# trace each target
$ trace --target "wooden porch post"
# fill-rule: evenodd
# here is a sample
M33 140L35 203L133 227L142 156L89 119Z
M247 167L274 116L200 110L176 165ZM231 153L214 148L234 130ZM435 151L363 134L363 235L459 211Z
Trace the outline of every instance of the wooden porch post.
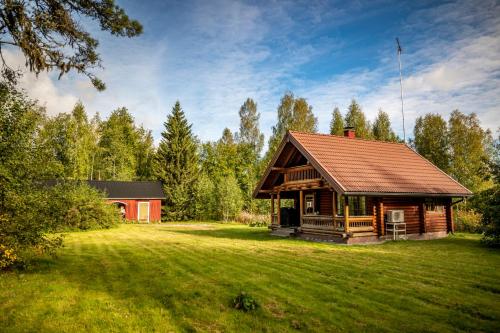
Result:
M277 224L281 226L281 210L280 193L278 190L277 195Z
M445 208L446 213L447 231L449 233L454 233L454 224L452 212L451 199L450 201L446 203Z
M271 194L271 225L274 224L274 194Z
M333 189L332 191L332 223L334 230L337 230L337 227L335 218L337 214L336 209L337 211L336 202L336 193Z
M304 199L303 192L304 191L300 190L299 195L299 208L300 224L302 227L303 219L303 213L304 209L303 207Z
M379 198L378 201L378 205L377 209L379 217L378 215L378 219L379 227L380 233L379 231L379 236L381 236L385 235L385 230L384 211L383 198Z
M349 231L349 206L348 197L349 196L345 195L345 202L344 211L345 225L344 229L347 234Z

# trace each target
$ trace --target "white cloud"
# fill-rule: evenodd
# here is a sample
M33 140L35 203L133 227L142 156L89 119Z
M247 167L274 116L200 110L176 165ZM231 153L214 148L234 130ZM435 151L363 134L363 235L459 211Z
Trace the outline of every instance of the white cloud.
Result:
M42 72L37 76L34 74L27 72L25 68L25 60L23 55L18 51L5 49L1 51L7 63L11 68L23 71L24 73L19 82L20 86L25 89L31 98L39 101L40 105L45 106L48 115L54 115L65 112L70 112L78 100L77 93L63 93L56 85L53 78L47 72ZM63 84L67 84L67 77L62 77Z
M343 39L316 31L334 26L338 27L360 18L376 14L381 3L362 5L357 3L332 9L320 1L302 6L294 2L271 2L261 6L226 0L213 2L200 2L195 6L174 6L163 16L146 12L139 18L145 25L145 34L139 38L121 39L94 30L100 41L104 70L96 72L107 84L107 91L100 93L90 86L86 78L71 73L58 82L55 76L42 73L37 80L30 74L25 76L22 83L30 95L46 105L49 113L68 112L77 100L81 98L89 113L100 112L104 117L117 107L126 106L138 122L151 129L158 141L165 117L178 98L197 134L202 140L217 139L225 126L235 130L238 126L238 108L248 96L255 99L261 113L261 127L267 137L276 119L276 108L285 90L291 90L311 103L320 123L320 131L327 132L332 110L336 104L344 111L352 97L358 99L372 120L380 106L390 114L395 128L402 134L397 66L393 47L378 54L379 64L371 69L361 66L321 80L313 80L303 67L328 54L342 53L349 47ZM407 133L411 131L416 117L429 111L446 115L454 109L478 113L484 125L492 128L500 125L500 75L500 14L495 1L485 1L481 7L471 2L449 3L417 11L402 23L403 37L411 42L403 57ZM22 57L10 55L16 64L25 66ZM135 13L147 9L133 3ZM419 29L427 33L415 33Z
M500 21L497 16L479 12L474 19L470 15L466 15L467 22L476 22L483 19L480 25L469 29L462 35L458 34L453 42L438 41L416 44L422 47L416 52L403 55L403 61L408 60L410 67L410 74L405 75L403 84L404 88L405 122L407 137L412 135L415 120L418 116L431 112L440 114L446 117L456 108L466 113L477 113L484 127L495 129L500 126ZM302 95L309 96L320 121L320 131L327 132L332 109L336 104L345 110L351 98L355 97L360 102L369 118L374 119L380 107L390 114L394 127L399 134L403 135L401 110L399 78L393 69L398 67L395 53L391 62L370 71L357 71L335 76L322 83L309 82L308 86L299 90ZM452 8L446 6L447 16L455 20L463 20L464 7ZM442 10L438 9L432 14L436 15ZM491 8L485 7L483 11L491 11ZM432 29L432 33L438 34L440 32ZM439 23L444 23L442 16Z

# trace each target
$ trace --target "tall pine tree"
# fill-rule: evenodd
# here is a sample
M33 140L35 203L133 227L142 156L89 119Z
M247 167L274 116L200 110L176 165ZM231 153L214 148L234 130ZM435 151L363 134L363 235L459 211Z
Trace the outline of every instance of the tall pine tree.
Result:
M332 119L330 123L330 134L342 136L343 135L344 127L345 127L344 120L338 107L335 107L332 113Z
M195 182L198 176L198 160L196 139L192 133L191 128L180 105L178 100L164 123L165 130L161 133L162 139L158 148L156 163L156 172L158 179L162 181L164 190L166 197L166 201L164 218L167 220L186 220L192 217L193 213L192 204Z

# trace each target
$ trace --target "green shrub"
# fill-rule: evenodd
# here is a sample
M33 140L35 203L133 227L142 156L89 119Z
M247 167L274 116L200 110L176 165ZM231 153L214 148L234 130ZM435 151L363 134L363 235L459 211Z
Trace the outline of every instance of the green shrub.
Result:
M455 230L459 232L463 232L478 233L482 232L481 216L482 215L478 213L471 210L464 210L462 211L458 211L457 217L455 223Z
M100 192L84 183L76 183L61 183L48 189L45 211L48 222L54 231L74 230L77 229L81 230L109 228L118 224L121 220L120 215L116 207L106 202L104 195Z
M62 245L62 237L58 235L51 235L50 232L52 227L50 222L45 217L45 197L41 191L35 187L29 188L25 191L9 191L9 200L4 202L8 205L3 215L0 215L0 243L7 248L13 250L16 257L16 261L10 263L15 266L24 266L28 257L45 253L53 254L55 250Z
M246 312L249 311L257 309L258 305L257 301L251 296L247 294L244 292L240 292L233 300L233 307L236 309L241 310Z
M484 204L482 218L483 229L484 231L482 241L485 244L492 247L500 247L500 185L496 185L496 186L492 188L482 192L483 204Z

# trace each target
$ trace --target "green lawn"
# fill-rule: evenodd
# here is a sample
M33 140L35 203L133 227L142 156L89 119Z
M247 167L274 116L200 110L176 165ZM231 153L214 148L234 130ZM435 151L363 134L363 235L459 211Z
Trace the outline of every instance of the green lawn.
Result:
M0 274L0 331L93 331L232 332L343 331L422 332L479 331L500 332L500 251L480 247L478 235L457 235L443 240L395 242L380 245L348 246L276 238L268 235L267 229L208 223L191 225L125 225L111 230L75 233L69 234L57 258L40 260L30 272ZM254 312L245 313L231 308L231 298L244 290L258 300L260 307Z

